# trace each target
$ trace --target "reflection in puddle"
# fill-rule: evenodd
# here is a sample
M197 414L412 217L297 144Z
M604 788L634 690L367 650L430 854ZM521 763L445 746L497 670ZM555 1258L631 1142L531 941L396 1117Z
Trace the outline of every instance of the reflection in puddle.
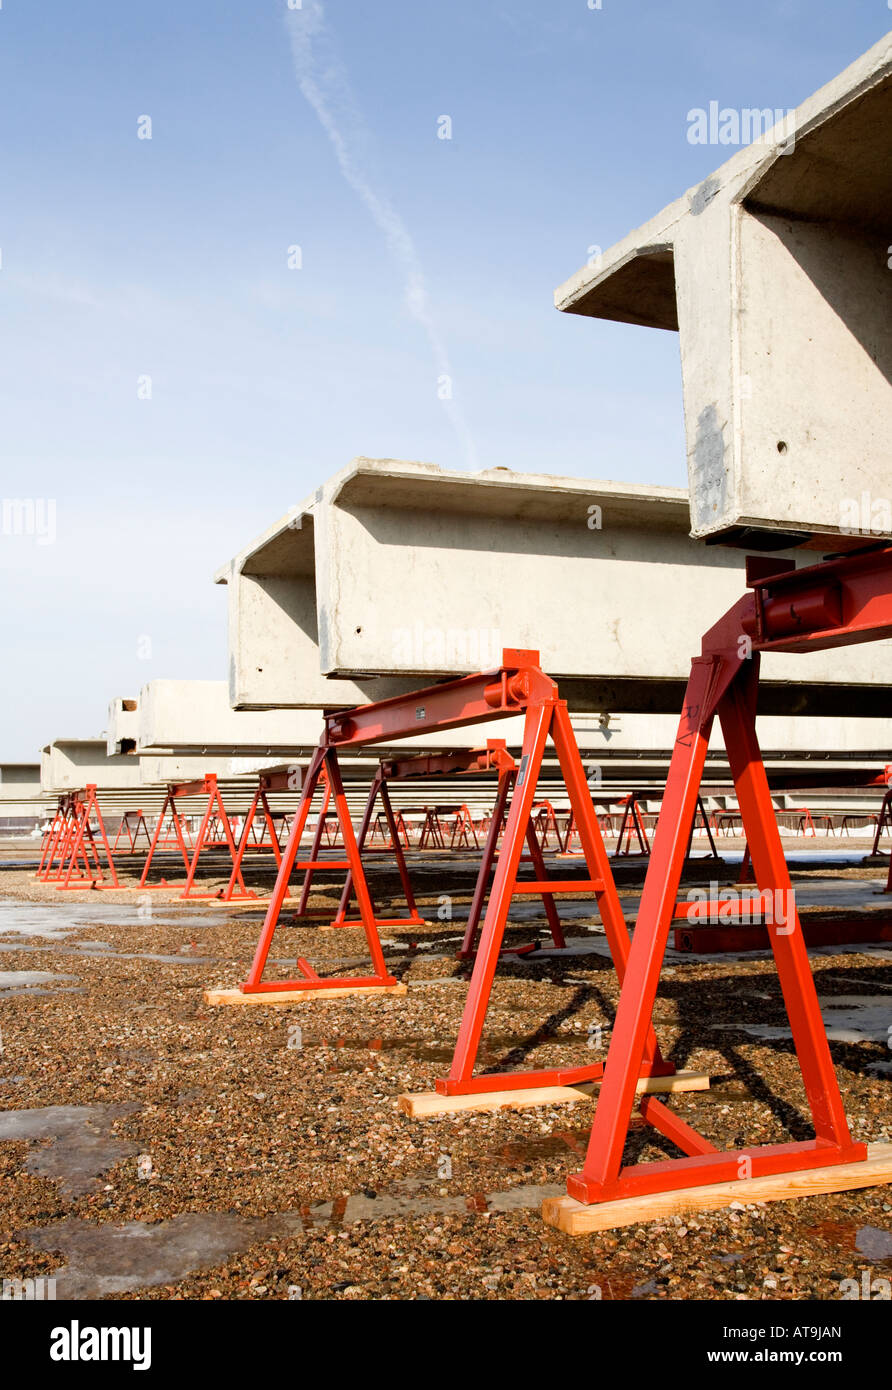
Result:
M32 997L76 993L81 994L86 992L84 989L70 986L77 986L78 976L42 971L0 971L0 1001L23 996ZM62 988L46 988L50 985L62 985Z
M881 1261L892 1260L892 1232L872 1226L859 1226L854 1222L826 1220L809 1229L811 1234L849 1252L856 1253L871 1261Z

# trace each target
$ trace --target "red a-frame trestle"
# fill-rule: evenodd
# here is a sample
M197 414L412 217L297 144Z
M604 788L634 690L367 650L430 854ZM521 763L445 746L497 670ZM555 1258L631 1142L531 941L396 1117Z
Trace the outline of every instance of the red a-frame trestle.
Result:
M584 1166L567 1180L570 1196L585 1204L866 1160L866 1145L852 1142L834 1070L755 730L760 651L768 650L805 652L892 636L892 546L797 570L787 562L763 558L747 563L751 590L704 638L702 655L694 659L679 726ZM623 1152L634 1101L637 1075L647 1054L653 1008L670 927L678 910L677 895L714 715L719 716L758 889L786 906L770 926L770 938L815 1130L815 1140L721 1152L651 1096L638 1104L646 1121L683 1151L685 1157L622 1167Z
M557 686L538 666L538 652L510 650L503 652L503 667L327 717L325 734L307 772L302 795L249 975L240 990L244 993L342 988L385 987L396 983L386 972L372 904L341 783L337 749L372 745L427 731L461 727L524 714L524 739L505 829L450 1075L437 1085L444 1094L456 1095L508 1087L545 1086L601 1077L601 1063L579 1068L474 1077L473 1072L513 894L587 890L594 891L617 972L622 980L629 938L565 702L560 700ZM332 787L352 881L374 968L372 977L321 980L305 960L298 962L302 980L265 982L262 975L298 851L311 800L323 767ZM528 836L544 749L550 736L558 755L590 875L588 880L554 880L546 877ZM669 1075L676 1069L660 1056L652 1030L647 1031L641 1075ZM518 882L518 869L526 840L539 878ZM493 854L507 789L492 818L489 837ZM477 893L485 892L485 876L480 874ZM398 844L395 824L390 825L392 839Z

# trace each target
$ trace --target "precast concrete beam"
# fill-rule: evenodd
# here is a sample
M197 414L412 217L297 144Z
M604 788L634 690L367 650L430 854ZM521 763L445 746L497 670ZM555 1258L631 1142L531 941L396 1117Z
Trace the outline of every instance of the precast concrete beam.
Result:
M313 750L323 729L320 710L284 710L241 712L231 709L226 681L186 681L161 679L148 682L139 693L136 751L140 754L168 752L202 757L206 755L229 758L251 756L267 757Z
M319 609L316 580L315 515L322 489L303 504L292 509L216 573L215 582L228 585L229 661L229 697L234 710L257 710L283 708L344 708L400 694L411 687L411 682L389 679L330 679L322 670L319 646ZM327 621L327 610L320 615L324 628Z
M716 144L751 140L708 178L578 272L554 293L561 311L680 332L692 536L760 549L797 545L842 550L892 532L889 442L892 437L892 277L888 269L889 211L892 206L892 33L777 123L769 111L703 109L704 136Z
M59 738L48 744L41 750L40 784L43 794L57 795L81 789L91 783L102 789L135 789L141 787L139 760L127 755L107 756L105 740L100 738L86 739Z
M304 707L321 689L325 707L334 708L362 687L363 699L385 698L397 680L401 689L501 664L502 646L536 649L574 712L676 711L704 629L739 599L745 588L744 556L730 547L705 547L691 538L688 499L685 490L491 470L477 475L443 470L431 464L360 458L327 482L310 500L244 550L217 578L230 586L230 700L241 706ZM892 678L892 642L850 650L843 685L834 653L817 653L806 663L795 655L771 653L764 656L761 707L766 714L849 714L851 684L859 687L859 714L886 714L882 686ZM309 643L307 619L294 620L289 584L308 599L311 533L318 642ZM298 552L290 579L286 559L290 546Z
M106 731L108 757L135 752L137 747L139 721L137 700L128 698L115 698L109 702Z
M172 754L154 755L138 756L141 783L147 787L197 780L212 774L221 782L253 783L256 779L256 770L263 766L277 765L278 759L234 758L228 756L210 755L197 756Z

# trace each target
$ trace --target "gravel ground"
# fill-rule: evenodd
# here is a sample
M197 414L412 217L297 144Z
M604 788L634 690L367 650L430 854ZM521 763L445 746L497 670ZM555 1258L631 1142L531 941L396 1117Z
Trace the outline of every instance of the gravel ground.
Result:
M582 1162L591 1116L591 1104L412 1120L397 1111L398 1094L430 1089L447 1070L465 996L468 969L454 958L462 923L435 919L448 870L428 872L423 885L431 926L384 930L389 968L409 986L406 997L352 997L276 1008L209 1009L203 989L237 984L246 974L263 914L170 903L166 894L58 894L19 870L0 870L0 1278L56 1274L59 1297L209 1298L839 1299L842 1278L892 1278L892 1188L702 1214L573 1239L544 1226L538 1208ZM711 1072L712 1090L673 1097L672 1108L722 1148L809 1137L804 1098L773 963L755 954L741 959L673 957L665 969L654 1019L663 1049L679 1065ZM591 1062L607 1044L618 993L609 959L595 952L501 963L493 992L481 1067L520 1068ZM831 1045L854 1136L868 1141L890 1138L888 1025L892 1023L892 946L817 953L812 960L822 1000L837 998L842 1026ZM289 975L285 961L305 954L322 974L351 972L365 958L362 932L294 926L276 934L271 974ZM627 1160L665 1157L673 1151L641 1125L628 1136ZM595 947L600 941L577 916L567 930ZM513 928L513 940L528 940L535 929L525 920ZM864 871L834 868L843 878Z

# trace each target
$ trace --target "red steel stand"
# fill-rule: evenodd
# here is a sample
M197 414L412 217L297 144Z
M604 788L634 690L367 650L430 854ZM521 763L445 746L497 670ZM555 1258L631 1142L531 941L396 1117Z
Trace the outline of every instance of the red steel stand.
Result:
M875 834L870 857L877 857L880 853L880 841L884 829L892 830L892 786L889 786L884 796L880 812L877 818ZM890 861L886 885L883 893L892 893L892 855ZM887 768L886 773L892 773L892 769Z
M601 1062L583 1066L473 1075L512 899L516 893L542 894L593 890L618 978L622 981L629 948L628 933L565 701L559 700L557 687L536 667L535 681L527 674L523 747L505 830L449 1075L435 1082L440 1095L454 1096L551 1086L568 1086L601 1078L604 1068ZM556 880L544 876L540 847L531 820L546 741L550 737L555 748L589 872L589 879ZM672 1075L676 1069L660 1055L653 1031L649 1031L639 1069L640 1076ZM511 782L505 776L492 820L485 854L494 852L495 838ZM517 879L524 841L528 844L538 877L530 882ZM477 894L486 880L481 871Z
M117 850L122 833L126 834L128 851L133 854L136 850L136 845L140 832L144 835L147 846L151 847L151 841L142 809L138 809L134 811L126 811L122 817L112 847L113 851Z
M449 845L450 849L464 848L471 849L479 849L478 828L467 805L462 804L455 814Z
M241 988L243 993L348 987L371 988L391 986L396 982L386 973L371 900L340 777L337 750L398 740L419 732L463 727L526 713L523 751L470 989L452 1074L445 1084L451 1094L491 1087L492 1077L479 1087L471 1077L534 798L545 742L551 731L583 838L592 880L569 880L569 892L588 886L596 892L617 968L621 970L628 947L628 935L590 799L583 768L565 703L559 700L556 684L540 670L537 652L505 650L502 667L326 717L324 738L313 757L249 976ZM363 978L320 980L306 961L299 962L302 980L265 982L262 975L298 851L311 799L324 767L330 781L354 887L375 973ZM563 882L547 879L523 883L521 892L564 891ZM675 1070L658 1055L654 1042L651 1066L666 1075ZM558 1072L534 1073L534 1084L552 1084ZM600 1066L575 1069L586 1078L601 1074ZM519 1077L508 1084L529 1085L528 1077Z
M503 744L494 757L494 765L499 767L499 779L494 809L490 821L462 945L458 957L466 960L475 954L477 934L500 838L506 825L506 808L517 779L518 767ZM553 895L556 885L548 876L537 824L540 812L533 806L523 834L539 886L539 891L555 947L564 950L566 943ZM502 946L504 954L527 954L535 949L534 943L510 951ZM515 880L513 894L527 891L526 885ZM579 886L586 887L585 881L574 881ZM548 891L547 884L553 884L552 892Z
M259 811L262 818L263 831L267 833L277 868L281 865L281 847L275 816L270 807L268 797L272 793L295 789L293 772L286 770L260 774L255 792L244 822L234 858L229 882L219 895L221 901L241 901L245 899L260 902L259 895L245 887L241 871L242 861L251 843L263 844L263 837L258 841L251 841Z
M880 852L880 841L884 830L892 831L892 786L885 792L880 812L877 818L871 856L878 856Z
M60 843L69 819L69 797L61 796L58 801L56 810L52 821L45 832L42 840L41 855L35 877L45 879L55 859L56 850Z
M744 1178L781 1174L867 1160L867 1147L851 1139L835 1074L755 729L760 651L808 652L886 638L892 635L892 547L884 546L799 570L789 562L762 557L747 560L748 594L704 637L702 655L693 662L636 925L583 1170L568 1177L567 1193L584 1205ZM721 1152L652 1096L643 1097L638 1107L646 1122L680 1149L685 1157L623 1167L623 1152L635 1098L637 1076L648 1054L652 1014L669 933L679 909L678 888L712 723L718 714L758 887L782 908L771 927L770 939L815 1130L815 1140ZM741 635L751 638L752 658L741 657Z
M640 809L637 792L630 792L626 797L619 799L623 809L616 845L614 851L614 857L624 857L633 855L648 856L651 850L643 815ZM638 851L632 851L632 833L637 837Z
M350 816L335 748L326 741L330 736L330 724L324 739L311 758L304 780L300 799L252 964L247 978L240 988L243 994L295 992L331 989L391 989L399 983L387 973L371 899ZM364 977L322 979L303 957L297 963L301 978L285 981L263 981L263 973L294 868L305 870L344 868L351 872L374 973ZM298 853L313 798L323 774L332 797L346 853L345 860L319 861L318 855L324 817L320 812L312 856L309 861L297 862Z
M395 926L406 925L424 925L424 920L418 911L403 850L399 823L394 812L388 788L388 782L427 775L440 775L446 770L445 763L451 763L449 770L454 771L464 767L467 760L460 757L451 760L421 755L400 760L381 762L375 772L360 825L357 847L360 857L370 840L370 831L382 813L389 838L389 847L395 858L409 917L387 919L375 918L379 925ZM353 874L348 871L338 908L332 926L354 926L362 924L361 920L347 919L346 915L353 892ZM381 812L376 808L380 800Z
M121 887L96 793L97 784L88 784L86 788L61 797L50 835L43 852L37 874L43 881L54 883L58 891L73 891L85 889L115 889ZM99 851L104 852L107 873L103 869ZM97 824L98 837L93 833L92 820Z
M498 772L499 780L494 813L490 820L484 852L476 884L460 958L471 957L497 845L502 830L507 799L517 774L517 767L504 740L488 739L485 748L464 750L444 755L414 755L403 759L383 761L379 766L369 794L358 839L358 848L362 855L373 820L377 798L381 799L391 847L396 859L406 902L411 916L407 919L377 919L380 925L422 925L425 921L418 913L400 841L399 828L389 797L388 782ZM546 880L547 874L534 819L531 819L527 832L529 854L539 879ZM555 947L564 948L566 944L552 894L541 893ZM349 873L333 925L359 925L344 919L352 887ZM463 806L456 825L472 824L467 807ZM511 949L514 954L527 953L535 949L535 944ZM454 828L450 844L452 849L457 835Z
M184 899L208 899L217 897L217 893L200 893L192 891L201 853L204 849L225 844L234 863L237 851L228 814L224 805L215 774L210 774L202 779L180 784L168 784L163 808L157 820L149 850L137 888L141 891L173 887L164 878L158 884L148 884L147 879L160 839L166 816L170 815L177 846L182 856L187 875L184 890L178 895ZM208 799L202 818L191 858L187 846L182 823L183 818L178 806L178 799L206 795ZM246 892L240 870L238 880L242 893Z

